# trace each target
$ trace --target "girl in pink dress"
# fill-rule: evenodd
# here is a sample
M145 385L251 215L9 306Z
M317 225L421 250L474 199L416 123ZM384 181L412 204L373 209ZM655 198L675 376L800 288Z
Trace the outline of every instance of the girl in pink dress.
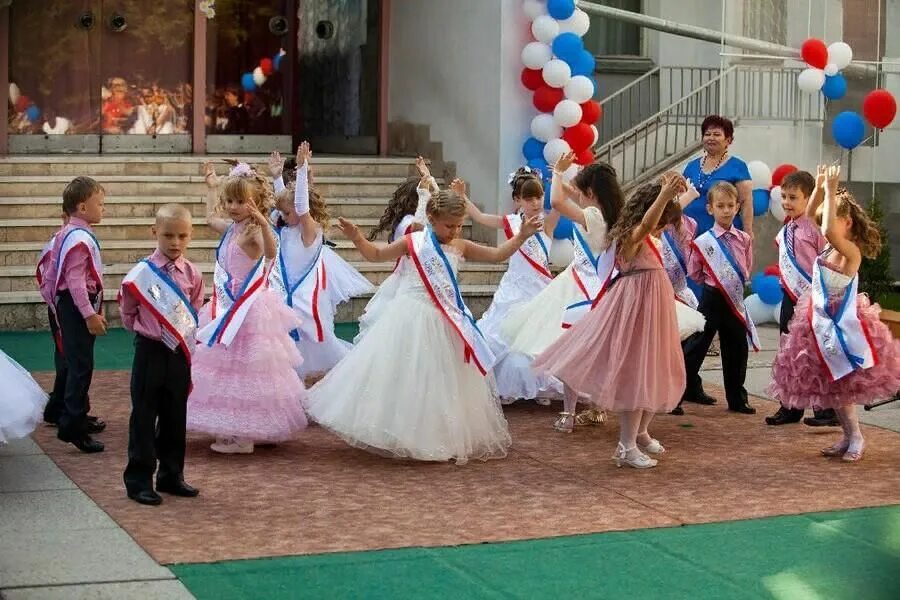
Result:
M816 186L825 188L824 206L821 213L822 231L829 244L813 265L812 284L808 292L799 298L788 334L784 336L773 366L773 380L768 389L771 396L789 408L835 409L843 431L841 441L821 451L825 457L839 457L848 462L857 462L863 457L864 441L859 424L856 406L892 396L900 387L900 343L879 318L880 305L871 303L865 294L857 295L858 271L863 257L877 257L882 245L878 229L848 191L838 188L840 167L819 167Z
M215 435L212 451L231 454L253 452L255 441L272 443L289 440L307 424L301 402L305 396L305 389L295 369L300 365L301 357L289 333L301 324L292 310L266 284L267 266L276 257L277 243L266 216L274 203L270 184L245 163L235 166L221 186L221 193L217 199L215 173L210 164L205 165L208 194L208 225L223 236L217 251L213 295L201 313L196 347L192 360L193 388L188 400L187 430ZM217 215L225 212L230 220Z
M649 435L648 427L655 412L668 412L677 405L685 386L685 374L674 301L672 284L650 244L649 236L660 228L660 223L676 221L681 209L673 199L688 188L683 177L675 173L666 173L660 183L642 186L629 198L609 235L611 243L616 243L619 274L589 313L563 334L536 359L534 369L554 375L568 387L591 397L591 402L604 409L619 413L619 442L613 458L618 466L625 464L637 468L656 467L657 461L643 453L660 454L666 449Z

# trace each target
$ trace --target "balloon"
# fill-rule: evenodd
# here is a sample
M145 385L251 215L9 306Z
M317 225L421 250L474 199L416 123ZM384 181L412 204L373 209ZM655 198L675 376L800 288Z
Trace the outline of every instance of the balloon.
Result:
M272 74L274 70L273 63L272 59L268 58L263 58L260 62L260 67L264 75L268 76Z
M771 181L770 186L780 186L785 176L799 169L793 164L785 163L780 165L772 172Z
M243 89L250 92L255 91L256 87L257 87L254 78L253 73L244 73L241 78L241 84Z
M782 204L782 189L780 185L772 188L769 192L770 196L768 208L772 215L780 222L785 220L785 213Z
M521 79L523 86L532 91L537 89L544 84L542 70L536 69L530 69L526 67L523 70L521 74Z
M542 178L546 175L547 172L552 170L544 159L542 157L540 158L531 159L527 161L527 166L533 169L540 171ZM543 147L543 143L541 146Z
M546 84L555 88L562 88L571 80L571 69L567 63L559 59L552 59L547 62L543 68L543 78Z
M531 31L536 40L543 43L548 44L552 43L559 34L560 30L560 25L554 18L548 15L541 15L535 18L531 26Z
M865 130L865 124L861 116L857 113L853 111L843 111L836 116L832 124L832 135L837 144L846 149L851 150L860 144L864 138Z
M753 189L765 188L767 189L771 185L772 175L770 168L763 161L757 160L746 163L751 176Z
M593 124L599 121L602 114L602 108L598 101L591 99L586 102L581 104L582 112L582 122L589 124Z
M773 322L780 323L781 317L781 313L782 303L781 301L775 305L772 312L773 314Z
M521 56L522 61L525 66L531 69L542 69L546 63L552 59L552 51L549 45L536 41L526 44L522 51Z
M776 277L780 276L780 269L778 263L773 263L765 268L763 272L765 276L766 275L776 276Z
M527 139L523 146L523 155L527 160L538 159L543 160L543 153L544 143L533 137Z
M583 41L579 36L572 32L562 32L552 41L552 50L555 56L569 63L577 59L579 55L584 49Z
M822 40L811 38L805 41L801 47L801 56L810 66L819 69L824 69L828 62L828 49Z
M553 233L554 240L563 239L571 239L573 235L573 224L571 220L565 217L560 217L557 225Z
M574 33L580 37L582 37L588 32L590 25L590 18L587 13L579 9L576 9L572 16L564 20L559 22L560 32L570 32Z
M593 54L587 50L582 50L574 60L569 63L572 70L572 75L578 75L593 76L596 66L596 60Z
M275 70L280 70L280 66L284 55L280 53L279 53L274 56L272 60L273 62L273 66Z
M863 104L863 113L871 125L878 129L885 129L894 119L897 112L897 104L895 98L889 91L882 89L876 89L869 93L865 98Z
M824 85L822 86L821 91L826 98L833 100L839 99L845 96L847 91L847 82L843 75L839 74L831 76L826 76Z
M579 104L583 104L593 97L595 90L595 85L591 78L581 75L576 75L569 80L564 87L565 94L566 98L574 101Z
M9 100L14 107L16 105L20 96L20 89L16 83L9 83Z
M578 153L575 158L575 163L582 166L588 165L594 162L594 156L592 148L590 147Z
M851 47L844 42L834 42L827 47L827 62L836 66L838 70L844 69L851 63L853 55Z
M261 67L257 66L254 70L252 74L253 79L254 83L258 86L262 86L266 81L266 77L263 72Z
M548 0L547 5L547 12L554 18L558 20L565 20L572 16L575 11L575 0Z
M571 148L567 142L561 138L557 138L549 141L545 146L543 155L548 164L554 165L562 154L571 151Z
M822 70L814 68L806 68L798 76L798 85L802 92L813 93L821 89L825 82L825 74Z
M578 123L582 117L582 111L579 104L571 100L564 99L557 104L553 111L553 117L557 124L563 127L570 127Z
M546 4L540 0L525 0L523 4L523 10L531 19L535 19L540 16L546 14Z
M36 105L32 104L25 109L25 114L30 122L35 123L40 118L41 112L39 108Z
M596 145L598 143L599 139L599 131L598 129L594 124L590 125L592 132L592 140L591 145L592 147ZM582 119L582 123L584 122Z
M574 255L574 246L571 238L563 237L557 238L554 230L554 238L550 248L549 255L551 264L558 267L563 267L568 265L571 261ZM558 230L562 223L563 219L561 218L557 228ZM565 233L565 229L559 232Z
M756 293L744 299L745 307L752 321L757 325L770 322L772 318L772 311L771 306L766 305Z
M780 283L777 277L769 275L757 274L751 279L751 288L754 293L758 295L759 299L764 303L771 306L777 304L782 298L783 293L781 289Z
M543 85L535 91L533 98L533 105L540 111L546 113L551 113L559 102L564 99L564 93L562 89L550 87L546 85Z
M556 122L552 114L546 113L542 113L533 118L531 124L531 130L532 136L541 142L545 143L553 139L561 137L563 130Z
M831 76L838 74L839 70L836 64L830 63L824 68L824 73L826 77Z
M752 192L753 205L754 211L754 216L760 216L764 214L769 210L770 192L766 189L754 189Z
M592 130L592 126L579 122L565 130L562 137L577 154L592 146L594 134Z

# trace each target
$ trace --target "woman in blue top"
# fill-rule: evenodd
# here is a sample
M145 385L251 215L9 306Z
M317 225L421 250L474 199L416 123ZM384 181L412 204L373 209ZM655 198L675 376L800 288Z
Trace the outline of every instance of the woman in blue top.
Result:
M684 209L684 213L697 221L697 236L713 227L714 220L707 210L707 192L716 183L723 180L732 183L738 189L740 212L734 222L735 226L753 236L752 226L753 220L752 186L750 173L746 163L737 157L729 155L728 148L733 141L734 125L729 119L716 115L710 115L705 118L701 126L704 155L689 162L683 170L683 175L692 182L701 195Z

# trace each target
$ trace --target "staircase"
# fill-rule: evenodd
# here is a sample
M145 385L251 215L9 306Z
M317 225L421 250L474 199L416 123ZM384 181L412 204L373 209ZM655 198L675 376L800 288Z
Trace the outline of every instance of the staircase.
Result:
M220 174L227 172L227 165L217 157L189 156L14 156L0 159L0 330L46 329L47 325L46 309L39 296L33 274L40 249L61 224L61 193L66 184L77 174L95 177L107 190L104 221L94 228L101 244L104 264L105 311L114 324L119 322L115 298L122 278L137 260L150 254L156 245L150 231L158 206L174 201L188 206L195 218L193 240L186 255L203 271L208 291L219 237L205 225L205 183L199 173L202 162L213 159ZM396 187L415 171L411 159L364 157L315 157L315 188L326 200L333 218L343 216L354 220L366 234L376 225ZM460 275L461 290L476 315L487 309L506 264L464 263ZM335 227L326 234L338 246L334 249L376 285L392 272L393 263L366 263L352 244ZM369 297L358 297L340 307L336 321L356 321ZM265 157L256 155L241 158L264 169ZM465 226L464 236L471 236L470 225Z

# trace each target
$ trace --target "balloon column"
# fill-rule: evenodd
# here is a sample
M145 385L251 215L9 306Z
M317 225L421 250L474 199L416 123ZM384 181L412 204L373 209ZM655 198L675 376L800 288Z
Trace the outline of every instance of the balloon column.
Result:
M601 107L593 98L595 91L594 71L595 61L593 54L585 49L582 38L589 30L590 20L586 13L576 8L575 0L524 0L523 9L531 21L531 32L534 39L523 48L521 56L524 67L521 76L522 84L533 93L532 101L539 114L532 119L530 127L531 136L524 142L523 151L528 166L542 171L548 180L553 165L560 156L569 151L575 151L577 165L586 165L593 161L592 147L598 142L599 133L595 124L601 116ZM562 219L554 232L554 238L559 239L572 237L572 223L566 219ZM574 176L575 168L566 177Z
M262 58L257 65L252 71L244 73L241 77L241 85L244 91L250 93L255 92L257 88L265 84L267 78L280 69L280 65L283 57L286 53L285 49L281 49L272 58L266 57Z
M778 221L784 221L785 215L782 204L781 184L785 176L799 169L795 166L787 163L780 165L773 171L762 161L755 160L748 163L753 189L753 196L754 216L760 216L769 211Z

